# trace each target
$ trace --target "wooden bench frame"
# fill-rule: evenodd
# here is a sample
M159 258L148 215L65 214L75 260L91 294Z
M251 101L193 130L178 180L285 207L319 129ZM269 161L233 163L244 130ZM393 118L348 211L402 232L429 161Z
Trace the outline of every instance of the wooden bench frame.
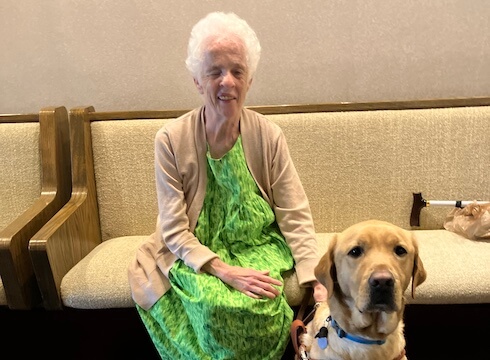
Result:
M189 110L96 112L93 107L80 107L70 110L70 129L71 135L73 192L70 201L31 239L29 248L43 299L45 308L51 310L64 309L60 291L61 281L67 272L102 241L96 191L91 136L91 122L110 120L165 119L178 117ZM365 103L345 103L263 106L248 107L263 114L352 111L419 109L474 106L490 106L490 96L480 98L467 98L432 100Z
M0 122L16 123L39 122L40 128L39 140L42 178L41 183L41 194L30 207L0 231L0 272L7 298L9 309L31 309L42 303L28 249L29 241L34 234L68 201L71 193L71 174L68 114L65 107L45 107L37 114L15 115L0 115Z

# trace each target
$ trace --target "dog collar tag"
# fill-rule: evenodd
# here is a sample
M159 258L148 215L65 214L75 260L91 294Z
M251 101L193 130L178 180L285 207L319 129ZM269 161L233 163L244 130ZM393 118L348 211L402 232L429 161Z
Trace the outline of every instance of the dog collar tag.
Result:
M318 343L319 347L323 350L327 348L328 344L328 340L327 337L328 333L328 329L324 326L323 326L316 335L315 338L318 338Z
M323 350L325 350L326 349L328 345L328 341L326 337L324 338L318 338L318 346Z

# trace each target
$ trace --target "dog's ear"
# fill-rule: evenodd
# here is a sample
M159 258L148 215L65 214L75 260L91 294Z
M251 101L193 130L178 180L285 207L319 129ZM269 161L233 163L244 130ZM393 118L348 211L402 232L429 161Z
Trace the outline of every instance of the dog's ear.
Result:
M411 292L412 298L415 298L415 291L416 287L423 283L426 279L427 275L426 270L425 270L421 259L419 255L418 246L414 235L412 234L413 241L415 248L414 261L412 275L412 290Z
M337 235L333 235L335 236L332 238L327 251L322 257L319 262L314 271L316 277L321 284L325 286L328 292L329 299L333 294L334 284L337 281L336 276L336 270L334 260L334 250L335 244L337 240Z

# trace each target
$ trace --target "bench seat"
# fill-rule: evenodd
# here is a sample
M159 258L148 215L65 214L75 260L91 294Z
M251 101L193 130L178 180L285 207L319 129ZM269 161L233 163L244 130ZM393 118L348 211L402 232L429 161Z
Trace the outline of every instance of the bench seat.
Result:
M420 256L429 275L425 283L417 289L416 298L412 300L409 287L406 293L407 303L422 304L435 304L490 303L490 269L488 265L490 250L490 243L482 241L473 241L446 230L416 230L415 234L419 244ZM128 261L139 246L148 236L129 236L110 239L101 243L66 274L61 283L61 297L65 306L81 309L125 308L134 306L127 278ZM285 292L290 306L300 306L305 290L299 287L294 272L289 272L285 278ZM319 250L324 254L334 233L318 233ZM471 258L471 265L467 262Z

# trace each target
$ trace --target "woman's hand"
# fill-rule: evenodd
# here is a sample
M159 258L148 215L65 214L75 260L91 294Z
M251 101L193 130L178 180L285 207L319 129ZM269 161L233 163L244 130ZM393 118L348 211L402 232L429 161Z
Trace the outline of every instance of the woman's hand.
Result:
M214 258L203 266L202 270L207 272L219 278L225 283L231 286L237 290L252 298L259 299L265 297L273 299L281 293L272 285L281 286L282 282L269 276L269 271L261 271L253 269L236 266L232 266L225 263L218 258Z

